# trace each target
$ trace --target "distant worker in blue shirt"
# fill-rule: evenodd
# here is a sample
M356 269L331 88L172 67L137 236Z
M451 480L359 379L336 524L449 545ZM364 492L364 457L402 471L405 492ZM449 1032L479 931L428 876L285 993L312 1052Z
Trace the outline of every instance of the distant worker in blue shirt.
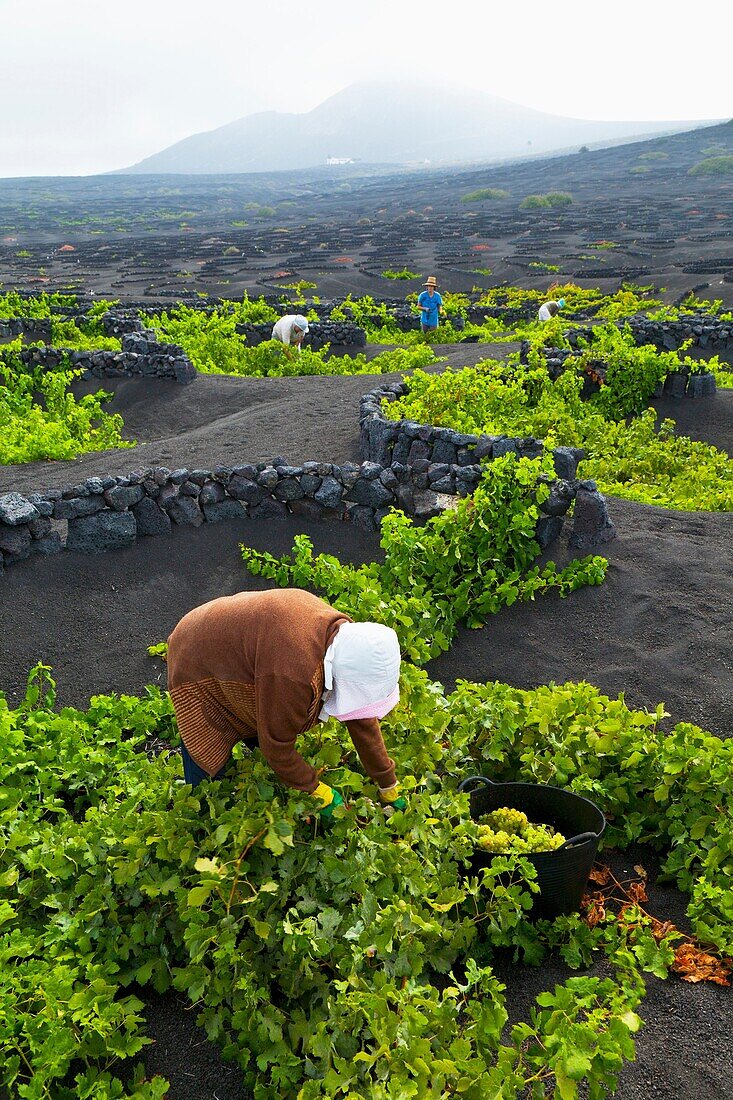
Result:
M421 312L421 329L423 333L434 333L437 329L439 322L439 315L443 312L441 295L437 291L437 279L431 275L424 284L427 289L421 292L417 300L417 305Z

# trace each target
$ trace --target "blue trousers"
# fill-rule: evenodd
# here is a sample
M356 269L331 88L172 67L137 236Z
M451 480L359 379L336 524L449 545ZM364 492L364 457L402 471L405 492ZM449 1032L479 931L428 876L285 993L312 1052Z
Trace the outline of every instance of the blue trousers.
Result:
M183 760L184 780L194 788L198 786L201 781L211 779L218 780L224 776L228 768L229 760L213 777L198 765L191 757L185 745L181 741L181 751ZM257 747L257 740L254 738L247 738L242 742L251 750Z
M191 757L183 743L181 743L181 749L183 760L183 764L184 776L186 783L190 784L193 788L197 787L202 780L214 779L218 779L222 777L226 770L226 764L216 775L212 776L198 765Z

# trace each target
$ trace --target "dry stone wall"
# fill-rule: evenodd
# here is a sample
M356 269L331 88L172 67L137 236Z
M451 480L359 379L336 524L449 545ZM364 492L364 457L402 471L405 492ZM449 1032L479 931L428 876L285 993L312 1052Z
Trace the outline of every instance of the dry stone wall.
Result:
M313 462L291 467L280 455L268 463L246 464L234 467L218 466L213 470L152 468L134 471L125 477L92 477L73 487L23 495L14 491L0 496L0 570L35 554L54 554L67 550L95 554L129 545L139 538L169 536L174 525L192 528L242 517L271 520L294 515L323 520L347 520L367 531L375 531L390 508L397 507L421 521L440 512L445 505L438 495L450 488L451 495L472 493L481 477L481 467L445 464L437 471L424 462L383 465L367 460L360 464ZM555 480L537 526L537 539L543 548L559 535L565 514L575 501L572 543L585 550L616 535L604 500L593 481Z
M685 341L690 341L692 346L723 352L733 348L733 321L724 321L702 314L682 318L676 321L655 321L642 315L630 319L629 323L637 345L652 344L664 350L677 350Z
M410 387L404 382L384 384L364 395L360 407L361 453L368 460L386 465L403 464L433 480L439 468L450 467L453 472L447 475L441 472L440 478L448 476L449 482L441 482L438 491L456 491L456 485L474 476L481 463L512 453L520 457L536 458L544 453L544 443L532 437L515 437L466 434L447 428L430 426L407 420L396 421L386 419L382 407L383 402L390 402L407 393ZM574 479L578 463L585 453L581 448L559 447L552 451L557 476L567 480Z
M437 495L468 496L476 490L484 471L484 464L511 453L518 457L536 458L544 453L544 442L530 437L474 435L406 420L395 421L385 418L381 403L394 401L409 391L406 382L384 384L363 396L360 407L361 453L367 460L390 469L400 483L408 486L402 508L410 513L410 493L422 493L421 502ZM593 480L576 479L577 466L585 453L581 448L557 447L552 452L557 478L551 483L550 496L540 507L542 515L537 524L536 537L542 549L546 548L560 535L566 515L574 503L574 524L569 543L575 548L587 550L615 538L616 530L610 518L606 501Z
M617 323L622 329L627 323L638 346L650 344L664 350L676 350L688 340L692 346L707 348L713 351L726 351L733 348L733 320L727 321L712 317L708 314L692 314L673 321L654 320L643 314L639 314ZM593 336L593 328L571 330L565 335L572 347L578 347L580 339L592 342Z
M692 316L676 321L656 321L640 315L629 319L628 323L637 346L652 345L662 350L676 350L684 344L723 353L733 349L733 322L711 319L708 315ZM700 370L690 370L689 366L682 364L680 370L669 372L656 388L652 396L661 396L698 398L710 396L716 392L715 376L704 368L704 363L699 363ZM551 377L556 379L565 368L568 359L578 354L582 344L587 344L592 355L594 329L574 329L564 334L571 347L567 348L546 347L541 349ZM587 364L587 372L596 383L586 382L583 397L599 389L598 382L605 378L606 366L604 361L591 359ZM522 341L519 359L526 364L530 349L529 341Z
M51 318L21 318L0 319L0 341L13 340L20 337L29 341L42 341L49 344L51 340Z
M292 467L279 455L269 463L247 464L235 467L217 466L214 470L157 468L134 471L125 477L92 477L72 487L24 496L14 491L0 496L0 560L5 567L36 554L54 554L66 549L95 554L133 543L137 538L169 535L173 525L194 527L240 517L275 519L291 514L326 520L349 520L365 530L375 530L384 514L393 506L402 507L420 518L439 512L435 494L423 494L411 483L407 470L398 473L368 461L360 465L311 462Z
M160 343L137 333L122 337L122 351L81 351L43 346L35 346L21 349L20 356L25 366L30 369L40 367L46 370L56 370L68 364L71 368L84 370L86 376L95 378L140 376L172 379L187 386L196 379L198 372L179 345Z

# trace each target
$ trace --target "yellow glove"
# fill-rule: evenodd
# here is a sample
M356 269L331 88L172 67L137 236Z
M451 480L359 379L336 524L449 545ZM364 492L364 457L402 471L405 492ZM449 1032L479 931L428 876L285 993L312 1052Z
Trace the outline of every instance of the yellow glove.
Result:
M385 789L379 788L379 795L382 803L397 810L405 810L407 805L406 799L402 796L399 782L396 782L393 786Z
M322 817L331 817L335 808L340 805L344 804L343 798L338 791L323 783L321 781L311 794L321 803L321 808L320 813Z

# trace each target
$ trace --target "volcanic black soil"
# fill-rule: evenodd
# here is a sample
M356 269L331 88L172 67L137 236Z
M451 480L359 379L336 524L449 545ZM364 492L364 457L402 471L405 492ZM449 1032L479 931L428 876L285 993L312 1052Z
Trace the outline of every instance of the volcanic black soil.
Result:
M450 652L429 665L430 673L450 688L456 678L503 680L519 686L584 679L640 708L664 702L674 721L692 721L724 737L733 733L731 637L733 516L669 511L610 499L619 538L602 548L611 565L605 585L581 590L563 602L554 596L501 611L480 631L461 630ZM358 532L347 523L311 524L295 518L264 523L248 520L174 531L170 538L141 540L135 547L96 557L65 553L49 559L34 558L8 568L0 586L0 615L3 625L0 682L13 702L20 697L27 669L40 658L54 666L61 702L84 706L90 694L110 691L139 692L148 682L165 686L165 666L146 657L146 645L164 639L185 611L213 597L264 585L245 571L238 552L240 541L277 554L289 551L295 533L309 533L316 547L356 563L379 558L378 538ZM74 482L93 473L164 461L177 465L266 457L285 451L292 462L326 452L338 462L357 455L356 402L371 383L369 378L244 380L206 378L184 391L166 389L167 384L122 382L116 390L135 432L160 437L131 451L87 457L73 464L37 464L5 473L6 485L26 491ZM652 979L642 1013L648 1023L639 1040L637 1062L624 1070L618 1095L624 1099L729 1097L730 1050L723 1038L727 995L719 988ZM246 1096L236 1067L221 1066L219 1053L195 1026L191 1013L174 994L148 998L149 1031L157 1043L144 1055L148 1072L165 1072L172 1081L172 1096L226 1100ZM730 448L732 392L720 392L710 400L666 402L664 412L719 446ZM557 961L533 971L499 961L499 974L509 987L508 1001L513 1020L528 1009L535 994L568 976ZM654 913L680 921L685 899L667 887L651 896ZM243 412L231 413L232 397L242 394ZM562 543L552 549L558 562L568 555ZM654 867L648 851L637 858Z
M504 282L545 289L554 278L615 291L625 279L665 287L662 297L671 302L693 289L733 305L733 185L728 178L687 175L713 145L733 153L733 125L726 125L612 149L484 169L329 177L324 173L239 177L0 181L0 278L5 288L50 289L73 286L81 292L144 301L259 293L298 278L311 278L324 297L345 293L404 294L422 281L390 284L380 275L389 266L438 275L442 288L462 290ZM692 721L725 738L733 732L731 631L733 516L676 512L610 499L619 538L601 548L611 564L606 582L561 601L554 596L505 609L478 631L461 630L450 652L428 668L449 689L457 678L498 679L520 686L585 679L638 708L664 702L673 722ZM12 565L0 580L0 687L16 702L29 667L40 658L53 665L63 703L83 705L94 692L139 691L148 683L165 684L165 666L146 656L146 645L163 639L187 609L212 597L262 585L246 574L237 549L240 541L280 555L305 530L317 547L357 563L379 558L378 540L341 523L311 524L293 518L259 523L246 520L187 530L95 558L66 553ZM0 492L66 487L92 475L157 465L203 467L284 457L293 464L312 459L340 462L358 459L358 398L375 383L370 377L270 379L199 378L191 387L130 379L104 383L138 447L59 463L0 468ZM635 1062L622 1070L620 1100L731 1100L730 993L713 986L650 979ZM145 991L152 1046L144 1055L147 1071L167 1074L175 1100L246 1099L240 1071L222 1059L195 1024L195 1014L173 994L158 997ZM681 431L731 452L733 391L720 391L713 399L658 402L660 416L674 416ZM557 960L531 971L497 961L512 1019L526 1017L535 995L569 976ZM611 856L618 874L641 862L650 870L650 911L684 925L684 897L654 882L657 864L648 850ZM572 205L548 211L519 211L521 197L553 189L572 193ZM452 366L470 363L497 349L464 345L444 349ZM510 196L495 203L460 201L476 187L504 187ZM243 209L249 201L273 208L274 213ZM561 541L552 553L561 562L568 552Z

